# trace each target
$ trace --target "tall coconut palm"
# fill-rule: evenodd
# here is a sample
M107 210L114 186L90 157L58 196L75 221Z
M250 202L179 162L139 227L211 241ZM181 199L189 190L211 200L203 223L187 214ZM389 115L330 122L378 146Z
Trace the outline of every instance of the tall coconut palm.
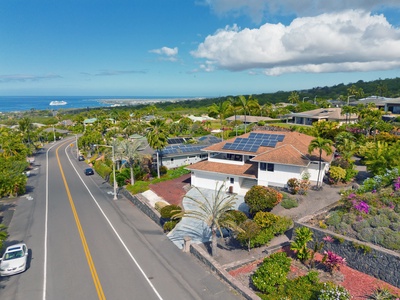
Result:
M157 160L157 172L158 178L160 178L159 161L159 152L164 148L165 148L168 143L168 129L166 125L164 120L158 118L150 121L150 126L146 135L147 140L151 148L155 149L156 150Z
M293 93L292 91L288 98L288 101L293 104L299 103L300 101L300 97L297 91L293 91Z
M317 137L316 139L312 140L308 147L308 151L311 155L314 150L318 150L319 154L319 166L317 182L317 188L319 187L320 179L321 167L322 157L322 153L323 151L328 155L332 154L333 151L332 146L333 142L331 140L322 138L323 137Z
M236 230L240 230L233 221L225 217L225 213L233 209L234 209L237 199L236 194L227 194L225 185L220 185L219 189L216 187L215 191L211 198L206 196L201 190L195 187L201 196L201 199L185 196L190 199L195 207L195 209L178 212L172 217L178 219L184 217L196 219L204 222L211 230L211 256L217 256L217 232L219 232L222 237L222 228L228 228Z
M241 95L239 95L238 98L238 102L239 106L243 109L244 114L244 118L245 132L246 134L246 129L247 123L246 118L247 114L250 114L250 109L254 107L257 107L258 103L259 102L255 99L253 99L251 95L247 98Z
M28 117L24 117L18 122L19 126L19 130L21 131L26 139L28 147L29 146L31 146L31 132L34 130L32 120Z
M139 154L139 150L143 144L139 140L129 141L126 140L121 142L119 146L122 151L122 154L126 161L125 165L126 164L129 166L131 175L131 185L134 185L134 172L133 170L135 163L138 159L140 155Z
M225 122L225 118L229 112L231 104L232 103L228 100L224 101L220 100L218 104L217 103L213 103L208 109L208 113L209 117L218 118L220 122L221 131L223 128L223 123ZM222 139L224 138L223 131L222 133Z

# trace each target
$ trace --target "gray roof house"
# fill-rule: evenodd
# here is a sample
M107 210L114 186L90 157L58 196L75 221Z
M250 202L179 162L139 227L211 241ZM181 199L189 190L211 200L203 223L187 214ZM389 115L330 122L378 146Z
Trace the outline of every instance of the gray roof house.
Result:
M321 108L309 111L298 113L292 113L287 115L287 117L292 118L292 123L296 124L307 125L311 125L315 122L322 121L332 121L340 123L338 124L351 123L355 123L358 119L357 114L342 114L342 109L339 107L332 108Z

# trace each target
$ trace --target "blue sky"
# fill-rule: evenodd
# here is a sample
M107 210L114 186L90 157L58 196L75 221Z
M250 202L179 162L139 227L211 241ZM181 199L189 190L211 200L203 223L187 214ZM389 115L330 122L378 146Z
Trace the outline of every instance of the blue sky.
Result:
M0 0L0 95L88 95L121 96L221 96L295 90L353 82L399 77L400 63L400 0L215 0Z

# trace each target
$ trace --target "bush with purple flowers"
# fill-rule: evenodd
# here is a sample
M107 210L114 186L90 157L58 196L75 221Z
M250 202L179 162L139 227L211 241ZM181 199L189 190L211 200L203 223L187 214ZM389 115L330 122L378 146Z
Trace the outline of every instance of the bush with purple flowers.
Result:
M369 206L366 202L362 201L353 200L353 208L359 212L359 213L363 213L368 214L369 212Z

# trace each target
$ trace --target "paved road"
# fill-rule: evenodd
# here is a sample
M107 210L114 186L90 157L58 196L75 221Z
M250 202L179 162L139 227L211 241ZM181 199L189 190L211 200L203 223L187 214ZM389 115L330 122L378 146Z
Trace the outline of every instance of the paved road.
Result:
M85 176L82 171L86 166L84 162L77 162L76 154L70 146L74 139L53 144L50 149L41 151L36 157L36 168L29 180L29 196L18 198L16 209L9 228L10 237L8 242L25 241L30 249L29 262L29 269L23 274L0 279L0 299L33 299L158 299L240 299L223 283L188 254L183 253L173 245L157 226L127 200L120 197L117 201L113 201L112 188L97 175Z

